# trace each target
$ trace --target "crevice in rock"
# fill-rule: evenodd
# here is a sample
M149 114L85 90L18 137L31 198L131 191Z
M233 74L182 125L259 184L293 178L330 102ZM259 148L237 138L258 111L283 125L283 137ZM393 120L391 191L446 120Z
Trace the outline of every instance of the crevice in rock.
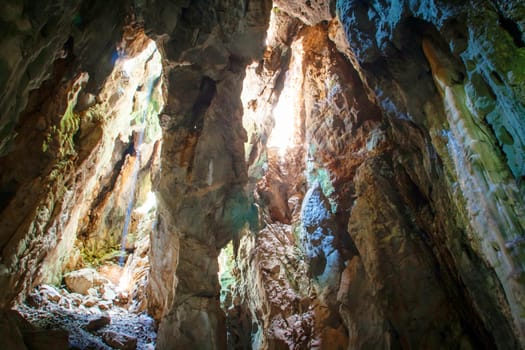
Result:
M525 144L523 50L524 5L519 1L478 0L474 7L452 1L202 1L119 0L111 6L92 0L72 0L66 3L40 0L38 8L27 2L7 1L0 16L0 90L0 266L0 348L19 349L41 346L50 348L229 349L509 349L525 347L525 244L525 207L522 183Z
M3 184L2 188L0 190L0 212L1 212L8 206L10 201L14 198L18 189L19 185L16 180L11 180L11 181L5 184Z
M216 94L216 84L214 80L206 76L202 78L200 85L199 94L192 108L192 115L189 123L193 124L188 126L193 132L199 132L202 130L204 121L204 114L209 107L213 99Z
M28 115L41 113L46 119L40 129L49 132L44 141L43 152L48 154L53 163L42 171L51 185L49 191L46 207L37 209L46 214L40 219L52 221L39 228L52 240L43 259L38 259L38 273L26 286L20 297L26 304L18 304L18 311L31 320L30 333L24 333L25 341L32 342L34 337L42 337L50 348L92 348L109 349L114 347L137 348L137 336L130 336L129 332L138 334L139 348L152 347L155 343L154 321L145 314L147 308L146 289L149 271L150 236L155 229L156 200L152 190L152 179L159 167L160 133L157 117L163 105L160 55L151 41L143 39L144 34L134 32L138 46L143 46L131 55L121 54L103 88L97 96L80 94L86 86L87 74L75 76L75 81L58 82L58 95L47 103L46 91L33 93ZM105 312L110 314L114 322L104 329L85 329L90 318ZM42 331L42 327L60 328L65 337L65 344ZM129 207L130 230L124 239L124 232L118 230L125 218L121 215L124 207ZM121 256L126 258L124 267L114 263ZM37 107L36 99L46 102L43 107ZM20 193L14 192L12 201L19 200ZM44 87L53 86L53 80L48 80ZM6 202L7 210L11 204Z
M89 222L94 221L91 217L105 200L109 196L110 196L116 185L118 177L121 173L127 157L134 153L134 146L132 142L124 143L117 137L113 151L112 160L116 160L113 167L114 171L111 172L109 178L98 180L102 184L102 188L95 198L91 207ZM88 238L88 231L78 233L78 237L86 239Z
M498 13L498 18L499 22L503 29L507 31L517 48L521 48L525 47L525 42L522 37L523 34L519 27L517 23L511 19L506 17L502 13Z

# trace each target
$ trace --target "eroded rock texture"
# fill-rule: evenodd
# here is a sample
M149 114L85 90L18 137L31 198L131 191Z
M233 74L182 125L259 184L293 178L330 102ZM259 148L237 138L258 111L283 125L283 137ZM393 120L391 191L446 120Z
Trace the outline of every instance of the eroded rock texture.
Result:
M254 335L251 340L254 348L336 348L334 333L339 335L342 348L517 348L523 343L522 295L520 244L523 231L523 193L520 154L523 107L518 65L522 64L521 23L517 15L523 7L480 2L463 6L437 3L396 3L340 1L337 5L339 20L308 15L309 4L283 4L273 10L279 30L256 74L267 84L274 81L275 91L269 94L262 88L247 100L245 118L260 109L261 122L247 125L256 130L250 138L248 161L254 176L263 175L256 188L265 228L242 238L237 264L240 285L233 289L232 327L247 327ZM274 104L273 118L278 118L279 94L297 107L287 111L300 119L293 143L302 151L288 149L283 165L275 161L271 148L261 152L272 127L272 109L264 101ZM294 52L300 39L305 51L296 87L299 97L296 101L286 94L287 81L294 73ZM331 22L309 27L294 22L288 14L310 25L326 20ZM496 66L505 66L506 78L493 74ZM279 80L280 70L288 72L281 90ZM310 280L302 280L296 276L306 270ZM247 348L246 339L238 336L234 340ZM310 301L304 302L302 291L309 290ZM304 175L287 178L287 170ZM493 19L480 26L481 17ZM308 266L297 266L296 261L305 261ZM248 332L233 330L236 335Z
M432 250L440 268L439 272L448 293L460 298L459 310L484 344L494 341L501 348L512 348L523 342L523 294L520 238L523 234L523 194L521 161L517 161L516 155L522 144L522 77L517 66L522 65L521 24L516 15L523 12L523 4L501 6L496 3L479 1L455 6L438 3L404 3L402 7L374 2L367 5L355 2L340 2L337 7L353 53L352 59L359 68L366 84L371 88L386 118L395 147L392 157L395 177L404 177L400 190L401 195L408 198L412 213L408 215L423 235L423 241ZM506 76L494 75L495 67L500 67ZM350 233L359 227L350 219ZM360 207L358 198L351 214ZM451 285L465 286L454 291ZM507 13L511 6L514 20ZM414 189L407 193L407 185Z
M160 121L163 132L162 167L157 192L159 196L159 229L152 241L149 302L151 313L160 320L158 347L162 349L188 348L203 349L217 349L226 347L226 336L224 315L219 306L218 257L219 251L253 214L243 187L247 177L243 149L246 134L242 126L242 107L240 99L245 65L262 54L262 47L271 5L269 1L249 2L220 1L212 4L206 1L179 2L163 4L159 1L159 6L144 7L144 18L165 58L164 73L167 99Z
M119 1L110 10L100 3L43 1L38 3L9 1L3 3L2 19L4 34L2 42L2 115L1 178L2 208L0 224L2 254L0 279L3 286L0 298L0 304L5 307L20 293L24 294L41 278L53 278L73 244L79 220L85 215L86 205L96 193L98 177L113 171L113 166L106 167L115 142L102 121L107 121L110 128L114 128L111 106L103 112L108 115L99 115L88 109L95 104L95 98L115 63L116 47L122 36L126 10L123 2ZM51 263L46 272L41 269L44 258ZM103 28L107 29L103 39L96 33ZM116 104L118 99L110 101L102 99L98 102Z
M4 1L1 19L0 64L0 170L1 201L0 206L0 306L5 309L39 282L59 279L77 238L86 244L119 237L128 196L144 202L144 192L131 190L131 179L156 190L159 201L158 229L152 230L147 295L148 310L159 323L158 349L349 349L402 348L515 349L525 347L523 266L524 208L525 6L519 1L274 1L203 1L75 1ZM134 58L148 45L146 35L155 41L162 56L162 77L130 79L124 66L111 71L119 54ZM158 115L163 143L140 148L140 127L121 115L137 113L137 102L155 90L157 103L145 106L151 115ZM218 254L230 240L233 246L222 310L219 303ZM145 261L147 248L139 249Z

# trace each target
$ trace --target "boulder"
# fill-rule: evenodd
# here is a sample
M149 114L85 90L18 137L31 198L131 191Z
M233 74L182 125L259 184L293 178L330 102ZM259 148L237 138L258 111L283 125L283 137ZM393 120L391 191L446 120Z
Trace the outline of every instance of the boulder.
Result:
M90 331L96 331L100 329L109 324L110 324L111 320L110 316L106 314L101 315L93 318L89 320L88 324L86 325L86 329Z
M69 296L73 304L73 305L78 306L82 304L83 302L83 297L81 294L77 293L71 293Z
M112 331L106 331L102 333L102 337L105 343L110 346L117 349L128 350L135 350L137 347L137 338L123 333L119 333Z
M103 301L105 300L98 302L98 306L100 310L110 310L113 305L114 304L110 301Z
M73 271L65 275L64 278L65 283L69 291L85 295L89 294L89 289L98 286L102 285L109 282L108 280L100 276L96 270L89 268L84 268L84 269Z
M108 301L112 301L117 297L117 293L116 292L112 286L108 284L104 285L100 288L104 288L101 290L102 298L102 299Z
M49 285L41 285L39 288L40 293L43 298L49 301L51 301L55 303L59 303L61 301L62 297L58 291L53 287Z

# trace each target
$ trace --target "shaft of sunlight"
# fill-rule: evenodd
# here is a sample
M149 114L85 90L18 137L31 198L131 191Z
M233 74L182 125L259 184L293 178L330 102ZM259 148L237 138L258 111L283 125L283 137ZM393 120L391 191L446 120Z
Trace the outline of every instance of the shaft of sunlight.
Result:
M280 157L284 157L290 147L296 144L296 140L298 127L297 123L300 119L301 105L301 98L300 93L303 82L302 41L298 40L292 44L292 56L289 69L286 73L285 82L278 101L272 112L274 122L274 126L268 141L268 147L272 148L276 148Z

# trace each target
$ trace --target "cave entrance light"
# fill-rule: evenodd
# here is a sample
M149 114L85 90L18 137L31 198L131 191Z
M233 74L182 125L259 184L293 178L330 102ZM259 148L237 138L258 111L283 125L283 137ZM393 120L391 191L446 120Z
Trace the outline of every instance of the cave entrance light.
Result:
M156 43L152 40L150 40L147 46L138 54L130 58L126 57L127 56L120 57L116 63L117 66L116 69L121 69L128 77L133 75L138 76L143 76L146 62L149 65L151 76L159 76L162 69L162 65L160 57L160 53L158 51Z
M108 144L117 144L116 139L127 145L125 150L112 152L121 152L122 164L114 169L118 173L118 179L113 186L114 198L109 202L112 208L97 208L104 219L94 223L93 233L82 238L77 237L82 252L94 252L90 255L83 254L83 266L105 271L114 278L113 282L119 292L127 292L130 296L137 287L137 281L142 279L144 267L149 265L148 257L135 252L150 248L150 233L155 230L155 223L157 212L157 203L155 195L152 191L152 173L158 171L158 156L162 142L162 135L158 115L164 104L164 97L162 91L162 59L154 40L143 40L143 49L131 57L124 55L117 59L112 72L100 94L105 108L101 113L109 115L107 123L111 123L107 132ZM108 167L112 166L109 156L100 161Z
M283 90L281 92L277 103L272 112L274 122L274 126L269 137L267 146L271 149L276 149L279 156L283 160L289 149L300 142L298 133L300 129L298 124L300 120L302 98L301 94L303 81L303 49L302 40L297 40L291 45L292 55L289 68L286 74Z
M135 194L140 166L142 161L141 152L145 134L148 126L147 119L154 117L149 115L152 111L150 107L152 103L152 96L155 85L159 80L162 70L161 58L154 41L151 41L145 49L138 55L132 58L124 60L121 65L123 73L128 76L137 75L141 76L143 80L141 92L137 91L134 101L136 105L137 114L135 122L139 127L138 132L138 137L134 140L135 146L136 158L132 172L130 196L125 215L124 225L121 238L121 254L119 260L119 265L123 267L125 260L126 241L132 216L132 212L134 205Z
M224 248L222 248L218 257L218 278L221 289L220 290L220 302L222 309L226 312L232 302L231 299L232 287L235 283L235 279L233 276L233 272L235 265L235 261L233 243L231 240Z
M291 57L288 67L281 67L282 71L260 73L260 62L254 62L247 66L241 97L244 106L243 125L248 134L249 139L245 144L245 153L248 158L254 146L260 140L269 152L278 155L282 163L289 150L300 142L300 116L302 103L303 65L304 51L302 37L291 44ZM278 46L279 41L276 31L278 24L276 20L275 11L272 11L266 38L267 51L270 52ZM285 74L283 87L281 91L273 91L275 82L280 74ZM277 95L277 100L273 99Z

